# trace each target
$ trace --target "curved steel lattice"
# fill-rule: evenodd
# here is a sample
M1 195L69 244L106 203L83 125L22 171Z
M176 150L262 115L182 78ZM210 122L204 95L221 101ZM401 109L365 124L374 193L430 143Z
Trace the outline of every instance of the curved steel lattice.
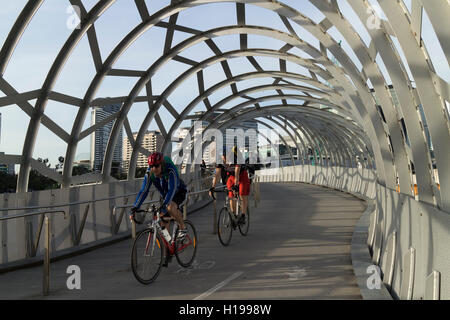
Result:
M378 4L386 16L382 19L377 16L370 2L357 0L339 1L310 0L305 1L243 0L174 0L158 11L152 12L144 0L129 1L143 20L124 37L117 39L115 48L104 58L100 53L98 38L106 35L96 33L95 23L115 5L115 0L100 0L88 11L80 0L69 0L70 4L80 8L81 21L60 49L41 87L27 92L18 92L3 77L14 52L33 17L38 15L44 0L31 0L26 3L0 50L0 90L6 95L0 99L0 106L17 105L30 119L20 157L4 157L8 161L20 164L17 192L27 191L29 171L33 167L68 187L73 183L72 168L78 144L104 123L94 125L83 131L83 125L91 107L117 103L121 103L121 110L105 121L114 121L99 181L109 183L114 149L119 137L120 129L124 127L133 149L128 172L129 179L133 179L139 153L149 153L141 146L145 131L154 120L165 138L164 151L168 148L171 136L185 119L194 119L193 110L203 103L205 112L198 119L206 119L218 113L210 124L211 128L225 128L244 119L256 119L262 125L279 127L296 142L302 163L308 163L308 146L315 146L322 154L319 159L322 165L334 164L344 166L354 166L359 158L367 168L376 168L378 183L450 212L450 164L448 113L446 104L450 99L450 86L435 71L421 35L423 10L427 13L437 38L446 58L450 64L449 31L442 23L450 14L450 6L447 0L410 0L410 10L403 1L379 0ZM60 73L83 37L87 37L96 73L84 95L79 98L54 91ZM165 29L165 42L163 54L145 70L122 69L114 66L132 44L152 28ZM62 177L43 168L32 158L39 128L42 124L67 144L64 171ZM227 25L208 30L199 30L177 23L179 15L200 7L226 2L235 7L235 19ZM77 115L69 133L44 113L49 100L78 107ZM105 78L133 77L136 83L126 97L95 98ZM160 95L153 95L152 79L171 61L178 61L188 66ZM182 106L173 107L169 101L174 91L193 76L197 78L199 96ZM253 6L277 16L286 30L277 30L261 21L255 26L246 23L248 11ZM148 102L149 107L136 137L132 134L128 117L131 107L138 102ZM364 24L370 41L363 41L358 29L341 11L343 5L349 6L362 23L376 19L377 25ZM262 36L282 42L282 48L250 48L248 39L253 36ZM202 61L195 61L182 56L186 50L202 43L210 50L210 56ZM225 80L212 84L204 82L204 70L215 65L222 67ZM216 43L220 38L234 35L240 38L236 49L223 52ZM230 59L243 58L254 71L232 75ZM306 3L323 15L318 24L302 12L302 4ZM279 66L278 70L265 70L260 62L261 57L276 60ZM214 104L210 99L215 93L229 88L233 94ZM318 46L303 40L297 33L301 28L317 39ZM260 79L267 81L240 91L237 86L247 81ZM168 111L176 120L169 126L160 118L163 110ZM427 139L419 106L425 115L432 147ZM184 41L172 46L175 32L185 35ZM308 70L307 75L289 70L292 64ZM330 31L338 31L343 38L338 43ZM379 61L383 63L391 83L385 79Z

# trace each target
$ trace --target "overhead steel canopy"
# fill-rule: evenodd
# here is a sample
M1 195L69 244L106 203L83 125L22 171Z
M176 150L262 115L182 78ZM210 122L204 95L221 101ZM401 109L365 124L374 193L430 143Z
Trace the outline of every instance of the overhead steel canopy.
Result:
M66 188L76 181L71 174L78 144L100 126L114 120L99 182L109 182L114 148L118 140L120 130L123 126L133 148L128 174L129 179L133 179L139 153L149 153L141 146L143 137L150 124L155 121L165 139L164 149L168 147L173 133L187 119L208 119L218 113L211 123L211 127L226 127L245 118L257 119L269 127L268 122L282 129L295 141L303 162L307 161L308 146L320 146L321 158L342 166L354 165L357 158L365 160L365 165L376 167L378 182L389 188L414 197L414 184L418 184L418 200L439 206L443 210L450 211L450 138L446 102L450 101L450 85L436 73L422 38L422 14L426 11L438 40L434 45L441 47L450 64L450 30L441 22L450 16L450 6L447 0L411 0L411 12L402 1L380 0L378 4L387 19L375 16L372 4L376 1L347 0L345 5L350 6L365 28L370 40L367 46L358 29L342 12L343 0L304 0L297 3L269 0L174 0L157 12L151 12L144 0L129 1L143 20L124 37L117 39L115 48L105 57L101 56L95 26L97 21L115 5L116 0L100 0L88 11L81 0L71 0L70 4L80 7L81 17L80 27L74 30L60 49L41 87L27 92L19 92L3 78L14 52L33 17L39 14L43 0L29 0L22 10L0 50L0 90L6 95L0 98L0 106L16 105L30 118L20 158L9 156L10 161L20 163L17 192L27 191L29 171L32 167L57 180ZM87 37L96 72L84 96L76 97L53 91L61 72L83 37ZM166 29L164 53L145 70L116 68L116 63L137 39L154 27ZM39 166L33 158L38 131L42 124L67 144L63 176L58 176ZM208 30L200 30L177 23L179 14L216 3L235 4L235 18L226 25ZM77 116L69 133L44 113L49 100L78 107ZM96 94L105 78L133 77L136 83L127 96L96 99ZM159 95L153 95L152 80L169 61L178 61L189 66ZM101 123L81 131L90 107L120 102L121 110ZM192 77L197 77L198 97L175 108L169 101L174 91ZM254 6L277 15L288 32L272 28L262 19L255 25L246 24L247 11ZM128 117L130 109L136 102L148 102L149 109L143 119L137 138L133 137ZM263 36L285 43L281 48L251 48L248 39L252 36ZM185 51L203 42L211 52L208 59L195 61L182 56ZM203 70L219 64L227 80L206 84ZM223 53L215 41L230 34L239 36L238 48ZM244 58L255 71L232 74L229 61L238 58ZM302 4L307 2L324 16L317 24L302 11ZM262 57L277 60L278 70L265 70L258 60ZM233 93L213 105L209 97L227 87ZM247 80L266 79L265 83L239 90L237 86ZM299 37L297 31L299 27L317 39L318 46ZM428 145L422 118L418 110L419 105L423 108L432 145ZM161 113L165 109L176 119L171 125L161 120ZM188 37L173 47L174 32L182 32ZM307 68L308 75L291 71L288 63ZM382 61L392 83L387 82L377 61ZM192 111L201 104L205 106L202 116L193 115ZM331 34L332 29L343 35L339 44ZM265 102L271 102L272 106L261 106ZM265 91L277 93L262 96ZM434 159L429 152L433 147ZM406 71L408 66L412 79Z

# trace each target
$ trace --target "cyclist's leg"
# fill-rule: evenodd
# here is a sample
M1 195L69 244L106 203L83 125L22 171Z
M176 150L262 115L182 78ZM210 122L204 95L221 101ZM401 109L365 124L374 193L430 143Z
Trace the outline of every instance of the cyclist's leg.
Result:
M228 194L230 201L230 206L232 213L235 213L236 203L237 199L234 196L233 192L229 191L229 194ZM227 190L231 190L235 183L235 177L230 175L227 181Z
M248 203L248 196L246 196L240 195L241 205L242 214L246 215L245 214L247 213Z
M176 203L173 201L171 201L167 207L169 213L177 222L181 229L185 229L186 227L183 220L183 216L181 212L178 207L177 203Z
M180 205L186 201L187 194L187 190L181 189L179 189L174 196L170 204L171 206L172 212L171 214L173 218L175 218L178 223L180 227L180 229L184 230L187 228L186 227L183 220L183 214L180 209Z
M250 192L250 182L248 178L248 177L243 176L240 180L239 185L239 196L240 194L242 213L245 215L247 213L248 203L248 196Z

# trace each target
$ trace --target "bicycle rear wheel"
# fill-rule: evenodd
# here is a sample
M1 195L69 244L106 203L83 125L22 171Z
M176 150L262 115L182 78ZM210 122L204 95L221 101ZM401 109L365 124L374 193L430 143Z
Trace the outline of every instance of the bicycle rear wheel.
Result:
M155 280L160 273L163 260L163 253L164 245L159 234L156 234L156 240L155 237L155 233L149 229L145 229L140 233L137 236L133 244L131 259L132 270L135 277L141 284L149 284Z
M250 212L249 208L247 208L247 212L245 217L246 219L244 224L239 223L239 230L242 235L245 236L248 234L250 219Z
M179 225L177 228L175 235L175 255L178 262L182 267L189 267L194 260L196 254L198 241L196 231L193 224L188 220L183 220L186 227L187 231L185 238L181 241L177 240Z
M232 236L232 228L233 230L232 222L232 218L227 208L225 207L221 209L221 210L218 217L218 236L220 241L223 246L228 246L231 240Z

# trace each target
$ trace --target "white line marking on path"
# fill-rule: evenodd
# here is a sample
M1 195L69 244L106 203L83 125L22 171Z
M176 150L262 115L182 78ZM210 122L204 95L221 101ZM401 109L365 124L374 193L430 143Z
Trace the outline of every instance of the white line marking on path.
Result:
M210 295L217 291L226 285L230 282L237 278L241 276L244 272L243 272L240 271L235 273L228 278L199 296L194 299L195 300L202 300L206 298Z

